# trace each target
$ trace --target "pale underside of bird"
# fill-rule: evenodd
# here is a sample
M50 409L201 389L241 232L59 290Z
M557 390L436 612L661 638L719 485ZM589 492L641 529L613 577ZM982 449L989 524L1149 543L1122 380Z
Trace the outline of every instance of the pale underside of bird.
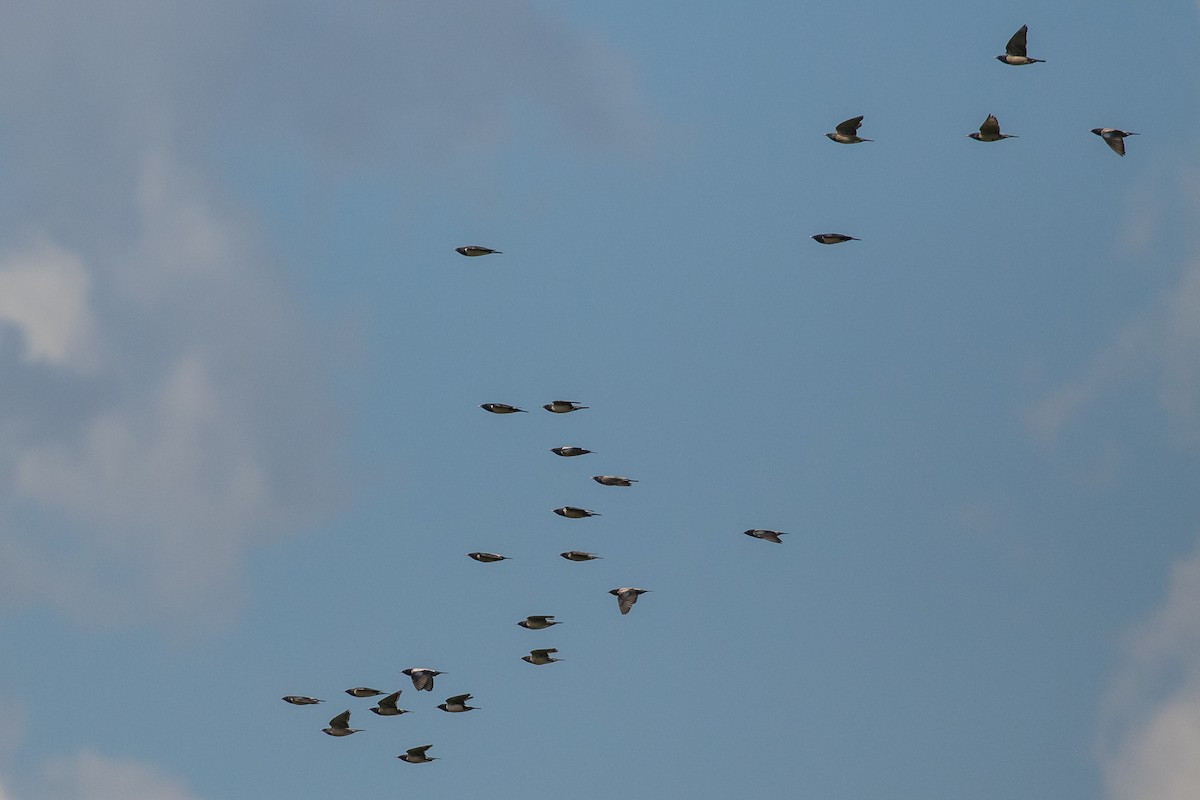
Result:
M480 407L485 410L495 414L529 413L524 410L515 406L503 403L483 403Z
M496 553L488 552L472 552L467 554L471 558L477 561L485 563L491 563L508 559L509 557Z
M435 757L430 757L426 755L427 751L434 745L430 744L412 748L396 757L408 763L427 763L438 759Z
M861 241L855 237L839 233L823 233L810 237L819 243L827 245L837 244L852 241Z
M307 696L289 695L283 697L282 700L293 705L309 705L321 703L323 700Z
M777 543L783 543L779 537L787 534L783 532L764 529L752 529L744 531L744 534L756 538Z
M1110 148L1120 156L1125 157L1125 146L1124 137L1140 134L1111 128L1095 128L1090 131L1101 137Z
M1029 58L1027 54L1027 39L1028 25L1023 25L1010 39L1006 46L1006 53L995 58L1005 64L1019 66L1045 62L1041 59Z
M382 691L367 687L357 687L345 690L346 693L357 698L365 698L385 694Z
M574 401L555 400L550 403L543 405L543 408L553 413L568 413L589 408L588 406L584 406Z
M610 594L616 596L621 614L628 614L640 595L650 591L643 589L632 587L621 587L609 591Z
M563 660L551 656L550 654L558 652L556 648L533 649L528 656L523 656L522 660L535 665L544 665Z
M559 456L566 457L570 457L584 455L593 452L578 446L559 446L549 450Z
M978 133L972 133L968 134L969 138L983 142L993 142L1008 138L1019 138L1015 135L1001 133L998 118L990 113L981 126Z
M532 615L517 623L521 627L532 630L541 630L561 623L554 621L554 615Z
M466 245L454 249L463 256L474 257L483 256L491 254L500 254L503 252L497 250L477 245Z
M572 550L560 553L560 556L570 561L581 562L600 559L601 557L594 553Z
M861 138L856 134L862 123L863 115L843 121L837 125L834 132L825 134L828 138L837 143L850 144L874 141L869 139Z
M557 514L566 518L577 519L600 515L600 513L578 507L569 506L565 506L552 510Z
M410 677L413 683L414 687L417 691L432 691L434 684L434 677L445 673L427 668L409 668L402 671L402 673Z
M398 707L398 700L403 690L392 693L379 700L377 706L371 708L370 710L380 716L396 716L411 712Z
M337 737L347 736L362 730L349 727L350 710L346 710L330 720L329 727L322 729L324 733Z
M637 480L622 476L610 475L597 475L591 477L597 482L606 486L631 487L633 483L639 482Z
M448 698L444 703L437 706L440 710L451 713L459 713L477 709L477 707L473 707L466 704L468 700L472 699L472 694L462 694Z

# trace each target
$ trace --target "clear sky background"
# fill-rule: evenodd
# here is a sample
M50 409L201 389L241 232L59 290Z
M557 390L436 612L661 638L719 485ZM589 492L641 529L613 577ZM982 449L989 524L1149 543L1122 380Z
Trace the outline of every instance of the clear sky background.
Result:
M483 0L314 3L255 0L182 2L0 2L0 799L11 800L269 800L300 797L556 797L1192 800L1200 795L1200 322L1200 21L1196 4L996 3L858 4ZM378 718L344 688L404 689L401 718ZM1022 23L1038 65L1012 69L993 59ZM859 113L872 144L839 146L822 135ZM1104 125L1138 132L1122 160L1088 130ZM985 145L966 138L992 112L1016 139ZM607 590L628 584L653 590L624 618ZM401 669L440 668L435 693L415 693ZM319 731L346 707L362 733L336 740ZM562 663L532 667L519 659L533 647L558 647ZM564 624L538 633L514 625L527 614L555 614ZM481 710L450 716L434 706L466 691ZM441 761L410 766L394 756L422 743ZM538 407L560 397L592 408L560 417ZM756 526L790 532L781 546L741 535ZM575 565L557 557L565 549L598 551L604 560ZM482 402L517 403L531 414L490 416ZM829 230L863 240L823 247L808 237ZM600 472L639 479L629 490L591 482ZM569 521L550 512L567 503L603 514ZM466 260L452 249L484 244L505 254ZM571 460L547 452L565 443L596 451ZM475 549L512 556L489 566L464 557ZM293 708L283 694L315 694L324 705Z

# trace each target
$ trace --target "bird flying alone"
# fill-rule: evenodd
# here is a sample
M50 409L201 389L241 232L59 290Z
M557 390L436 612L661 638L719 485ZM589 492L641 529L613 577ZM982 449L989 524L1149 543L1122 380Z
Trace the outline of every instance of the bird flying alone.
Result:
M631 587L621 587L609 591L609 593L617 597L621 615L628 614L640 595L650 591L643 589Z
M577 551L573 550L560 553L560 556L568 560L576 562L580 562L600 559L601 557L596 554L582 551Z
M485 410L495 414L527 413L524 409L504 403L483 403L480 407Z
M551 656L550 654L558 652L556 648L533 649L528 656L523 656L522 660L534 665L543 665L563 660Z
M509 557L500 554L488 552L472 552L467 554L467 556L477 561L485 563L491 563L508 559Z
M779 537L787 534L783 532L763 529L748 529L743 534L756 538L777 543L783 543Z
M448 698L444 703L437 706L440 710L451 713L459 713L477 709L477 707L466 705L466 701L472 699L472 694L462 694Z
M837 125L834 132L824 134L830 139L835 142L845 144L850 144L874 141L869 139L861 138L856 134L862 123L863 115L843 121Z
M581 508L570 506L565 506L552 510L557 514L564 517L574 519L583 518L600 515L599 513Z
M476 245L469 245L456 248L454 249L463 256L472 257L484 256L491 254L502 254L502 251L500 251L485 247Z
M301 706L316 704L323 702L322 700L311 697L305 696L288 695L283 697L282 700L290 704Z
M554 615L532 615L517 623L521 627L531 630L541 630L561 623L554 621Z
M837 244L852 241L861 241L855 237L839 233L823 233L810 237L819 243L827 245Z
M597 475L591 477L595 481L606 486L631 487L633 483L639 482L636 480L621 476L609 475Z
M1111 128L1096 128L1091 130L1091 132L1101 137L1110 148L1120 156L1125 157L1125 147L1124 138L1128 136L1140 135L1134 132L1129 132Z
M364 698L376 696L384 694L382 691L367 687L357 687L345 690L346 693L354 697L360 698Z
M369 709L374 713L380 716L396 716L411 712L398 707L398 699L403 690L401 690L386 696L378 701L378 705Z
M434 677L445 673L439 671L426 668L409 668L402 671L402 674L409 676L412 680L415 690L420 691L433 691Z
M592 451L579 447L573 446L562 446L551 448L550 451L561 457L571 457L583 455L591 453Z
M983 142L993 142L1008 138L1019 138L1015 135L1001 133L998 118L990 113L980 127L979 132L968 134L969 138Z
M590 407L581 405L579 403L572 401L555 400L550 403L543 405L543 408L553 413L569 413L574 411L587 409Z
M1010 65L1019 66L1037 63L1044 63L1044 60L1027 57L1027 41L1028 25L1023 25L1010 39L1006 46L1006 53L995 57L998 61Z
M347 736L362 730L349 727L350 710L346 710L329 721L329 727L322 729L324 733L337 737Z
M438 758L426 756L427 751L433 746L430 744L409 749L403 754L396 757L408 763L428 763Z

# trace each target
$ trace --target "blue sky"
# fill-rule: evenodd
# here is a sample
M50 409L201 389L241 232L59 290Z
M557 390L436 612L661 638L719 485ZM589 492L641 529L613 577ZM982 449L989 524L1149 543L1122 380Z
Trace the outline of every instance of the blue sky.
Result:
M1200 780L1200 503L1200 251L1196 157L1197 6L931 4L918 16L890 5L478 2L308 4L217 1L200 6L129 2L5 4L0 63L0 423L0 714L0 800L199 800L405 793L425 797L797 797L1193 799ZM358 684L396 691L412 714L385 720L342 691ZM993 58L1022 23L1038 66L1007 68ZM822 135L859 113L872 144L837 146ZM992 112L1017 139L985 145L966 138ZM1088 130L1103 126L1138 131L1121 160ZM654 590L622 617L607 590L628 584ZM401 669L444 669L433 694L415 693ZM336 740L319 731L346 707L362 733ZM564 624L536 633L514 625L527 614L554 614ZM435 705L467 691L480 711L450 716ZM563 662L537 667L519 660L534 647L557 647ZM434 764L404 765L395 755L431 742ZM601 517L567 521L550 512L563 504L597 509ZM740 535L757 526L790 532L781 546ZM538 406L564 397L591 409L553 416ZM604 559L579 565L557 557L565 549L597 551ZM494 417L482 402L513 402L532 413ZM829 230L863 240L823 247L808 237ZM639 479L628 490L593 483L601 472ZM484 244L504 254L465 260L452 249ZM596 451L571 460L547 452L565 443ZM320 707L287 706L285 693L323 697ZM465 558L476 549L512 556L495 565Z

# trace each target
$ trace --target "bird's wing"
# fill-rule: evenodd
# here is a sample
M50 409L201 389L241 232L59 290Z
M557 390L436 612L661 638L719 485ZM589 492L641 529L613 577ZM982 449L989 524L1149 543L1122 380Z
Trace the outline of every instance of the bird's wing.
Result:
M448 705L459 705L464 704L467 700L471 699L471 694L462 694L447 698L446 703Z
M433 746L431 744L412 748L406 751L407 755L415 757L424 757L426 752Z
M347 710L331 719L329 725L333 728L345 728L349 727L350 710Z
M864 116L859 116L843 121L836 126L837 133L847 136L854 136L861 125Z
M980 127L980 133L985 136L998 135L1000 131L1000 128L998 120L995 115L989 115Z
M1114 152L1121 156L1125 156L1125 145L1123 137L1115 136L1101 136Z
M1027 25L1023 25L1011 38L1006 45L1006 55L1027 57Z
M553 615L535 615L533 616L529 616L527 619L536 623L546 623L553 620Z

